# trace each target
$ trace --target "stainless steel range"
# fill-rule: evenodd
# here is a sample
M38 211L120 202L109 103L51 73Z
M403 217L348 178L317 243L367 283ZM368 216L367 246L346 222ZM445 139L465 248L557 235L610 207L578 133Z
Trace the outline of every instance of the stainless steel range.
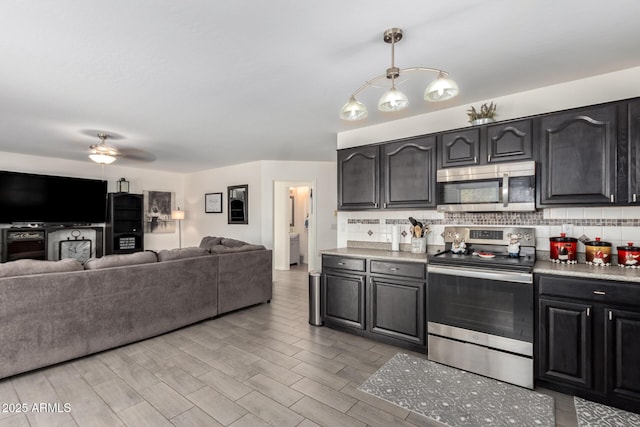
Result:
M533 268L535 261L535 229L516 227L445 227L445 251L429 256L428 273L428 356L431 360L528 388L533 388L533 354L534 314Z

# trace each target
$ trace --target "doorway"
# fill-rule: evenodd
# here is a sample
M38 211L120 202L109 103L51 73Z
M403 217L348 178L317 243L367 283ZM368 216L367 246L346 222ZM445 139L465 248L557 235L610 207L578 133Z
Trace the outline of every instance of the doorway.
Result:
M314 182L308 182L274 181L274 214L273 218L274 266L275 270L288 270L293 267L306 269L311 272L316 266L317 262L314 257L316 244L316 231L314 215L315 209L315 202L313 196Z

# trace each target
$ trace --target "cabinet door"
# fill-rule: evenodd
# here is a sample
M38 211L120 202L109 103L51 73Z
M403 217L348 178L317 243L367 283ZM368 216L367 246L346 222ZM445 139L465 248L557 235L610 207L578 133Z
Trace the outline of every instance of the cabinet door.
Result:
M436 148L435 137L432 136L386 144L382 145L382 170L383 182L382 186L384 195L383 208L411 208L432 207L436 205L435 189L436 171Z
M369 301L369 328L372 333L399 339L421 345L425 345L425 324L426 320L425 305L425 283L405 281L394 279L388 279L372 276L370 280Z
M527 160L532 158L532 120L523 120L510 123L487 126L487 163L495 163L509 161L514 161Z
M345 326L361 329L365 329L365 275L351 275L334 272L323 272L323 315L325 322Z
M338 151L337 161L338 171L338 209L342 210L367 209L372 209L379 208L379 178L380 174L379 153L380 153L379 146L365 146L342 150Z
M629 150L628 167L622 171L618 171L618 176L622 179L627 178L629 191L627 197L629 202L633 204L640 204L640 100L636 100L628 104L627 127Z
M613 395L640 403L640 311L634 312L610 309L605 309L605 336L607 364L607 372L606 377L608 393Z
M541 119L541 154L540 205L574 204L581 205L615 203L616 179L617 108L615 104L593 107L548 115Z
M540 378L587 388L592 388L592 338L593 330L591 317L593 309L590 305L555 300L539 299L539 374Z
M440 135L440 144L439 148L442 168L471 165L479 164L480 156L480 133L479 128L451 132Z

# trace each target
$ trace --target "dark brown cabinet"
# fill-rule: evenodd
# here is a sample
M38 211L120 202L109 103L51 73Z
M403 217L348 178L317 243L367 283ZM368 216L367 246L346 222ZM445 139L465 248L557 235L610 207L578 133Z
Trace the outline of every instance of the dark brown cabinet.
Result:
M371 260L371 274L369 278L368 301L369 312L368 317L368 325L370 333L401 340L419 345L426 345L425 329L426 321L426 310L425 301L426 295L425 268L423 264L414 264Z
M322 255L322 315L326 325L396 345L423 350L426 346L426 265L422 263L370 260L362 258L343 257L332 255Z
M142 251L144 248L143 219L144 221L143 204L143 194L119 193L109 193L108 198L108 209L106 226L105 249L105 254L124 254Z
M538 325L536 331L536 381L539 385L565 392L573 393L595 401L629 410L640 408L640 365L637 360L640 349L640 288L637 283L616 282L601 280L576 278L565 276L539 275L536 279L538 299Z
M344 210L377 209L379 205L380 157L380 150L378 145L352 148L338 151L337 159L338 187L338 209Z
M441 134L440 137L439 150L441 157L441 162L440 167L444 168L474 165L480 164L480 128L476 127L475 128L463 130L458 130Z
M539 318L541 323L540 334L538 343L540 355L539 366L539 373L541 378L547 378L553 381L559 381L569 383L576 386L592 388L592 339L593 329L591 312L594 308L590 305L566 301L541 298L539 302Z
M382 207L386 209L393 208L423 208L436 206L436 189L435 185L436 169L436 138L432 136L391 143L381 145L382 155L382 186L383 194Z
M626 184L626 188L619 192L619 197L621 202L625 201L631 204L636 204L640 203L640 100L635 100L624 104L622 111L623 124L622 128L628 137L627 139L621 138L622 145L619 151L619 164L618 175L619 183Z
M480 126L443 133L439 136L439 162L441 168L480 165L525 160L532 160L533 154L532 118Z
M617 185L617 104L607 104L606 105L583 108L548 115L540 118L540 160L541 167L539 193L539 206L611 204L616 203Z
M436 171L436 141L434 136L409 139L377 145L358 147L338 151L338 210L349 210L419 208L436 207L435 181Z
M322 289L322 315L327 325L345 326L350 328L365 329L365 287L366 283L365 264L363 259L323 256Z

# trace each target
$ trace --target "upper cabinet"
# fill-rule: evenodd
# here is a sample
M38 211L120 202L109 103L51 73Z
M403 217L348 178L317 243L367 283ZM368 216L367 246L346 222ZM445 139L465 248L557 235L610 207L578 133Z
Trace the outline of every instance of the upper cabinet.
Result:
M622 128L628 136L627 142L621 137L622 142L627 144L626 146L622 145L622 153L626 147L628 154L626 159L619 155L620 160L626 160L628 163L620 163L618 174L620 184L627 186L619 192L619 199L623 199L632 204L636 204L640 203L640 100L637 99L623 105L621 117L623 124Z
M430 136L381 145L382 155L382 207L387 209L394 208L423 208L436 206L435 184L436 170L436 140L435 136Z
M617 104L609 104L602 106L588 107L544 116L540 120L540 165L539 206L607 204L616 203L617 147Z
M529 160L533 158L532 141L532 119L525 119L516 121L486 125L443 133L439 137L440 168L480 165L512 161Z
M378 145L352 148L338 151L337 159L338 203L338 209L343 210L375 209L379 207L380 150Z
M345 210L411 208L421 208L436 207L435 187L436 165L436 136L428 136L387 143L379 145L352 148L338 151L338 209Z

